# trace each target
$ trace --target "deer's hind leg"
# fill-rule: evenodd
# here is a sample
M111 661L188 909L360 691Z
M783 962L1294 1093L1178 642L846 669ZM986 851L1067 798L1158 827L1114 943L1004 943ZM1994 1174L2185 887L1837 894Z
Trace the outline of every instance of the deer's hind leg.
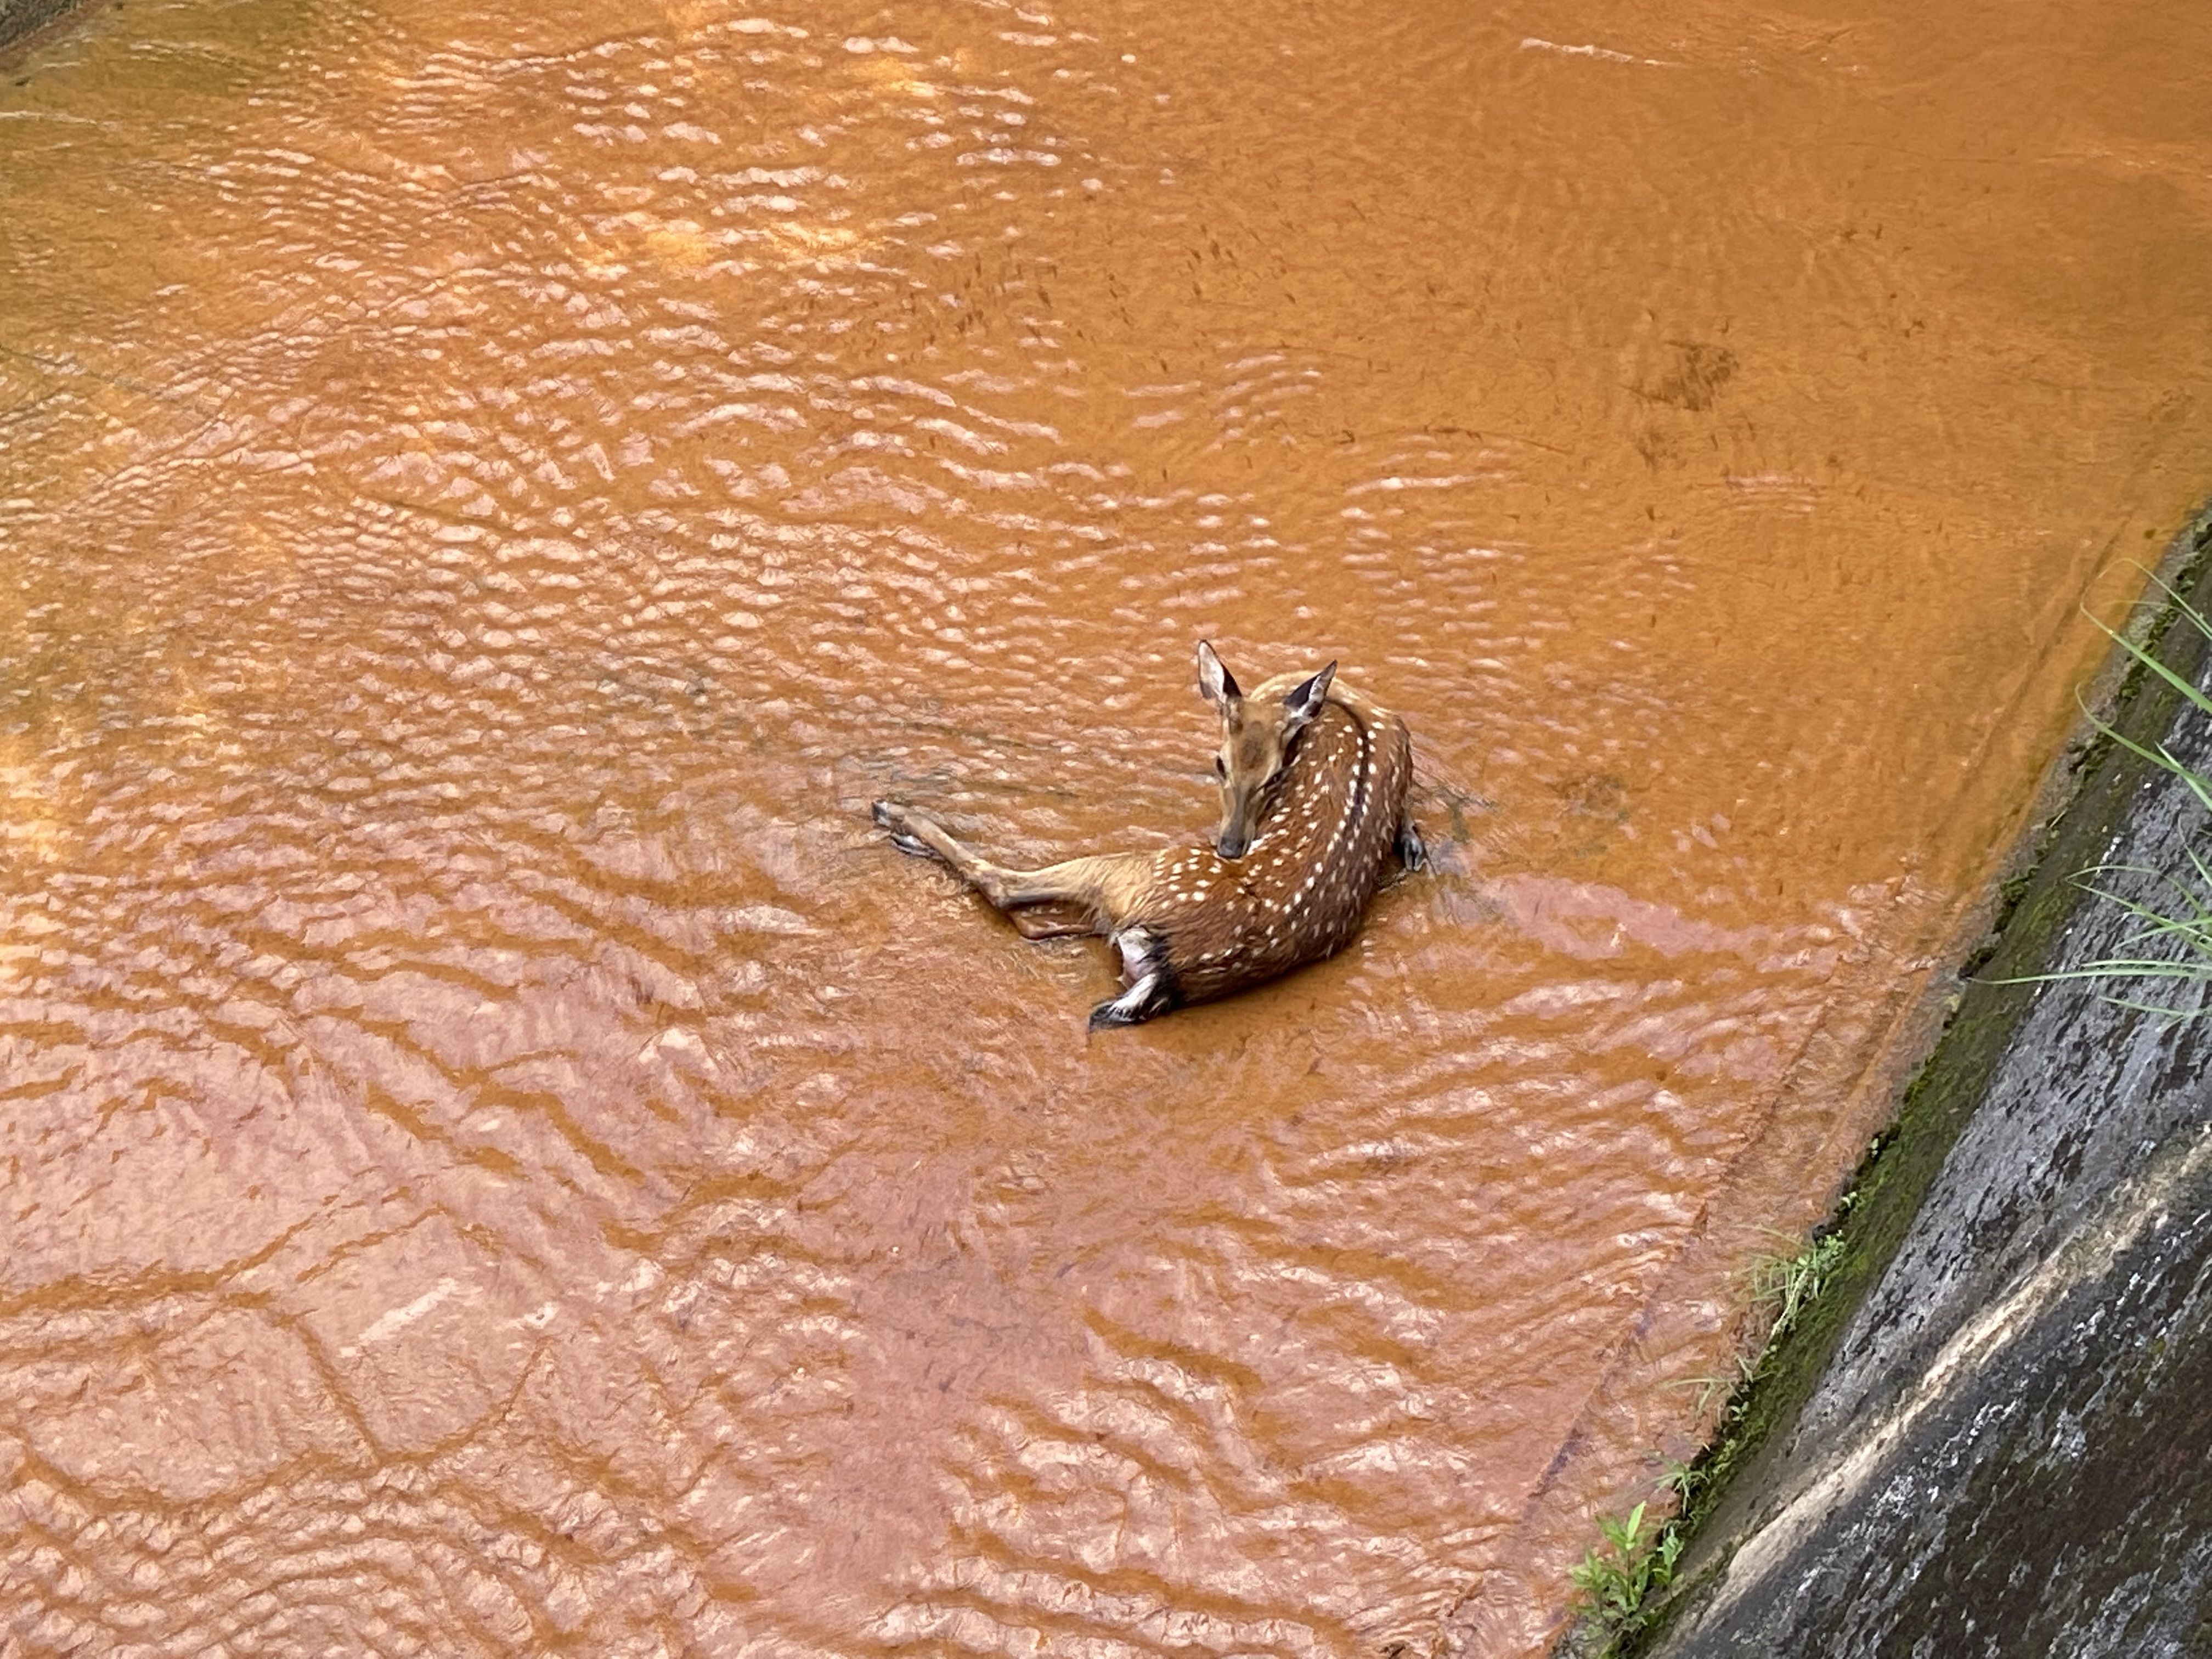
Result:
M902 852L941 860L992 905L1006 913L1024 938L1041 939L1110 931L1133 906L1151 880L1156 855L1141 853L1081 857L1033 870L1020 870L996 864L968 848L927 816L888 800L874 803L873 817ZM1020 912L1037 906L1054 906L1077 915L1027 916Z

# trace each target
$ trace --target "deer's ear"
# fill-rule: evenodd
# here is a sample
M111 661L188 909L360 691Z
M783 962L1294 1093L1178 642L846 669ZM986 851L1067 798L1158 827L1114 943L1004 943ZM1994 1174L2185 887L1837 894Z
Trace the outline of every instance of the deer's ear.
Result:
M1210 702L1221 705L1241 696L1236 681L1208 642L1200 641L1196 650L1201 694Z
M1287 712L1286 732L1294 733L1317 715L1324 703L1337 664L1334 660L1323 669L1288 692L1283 700Z

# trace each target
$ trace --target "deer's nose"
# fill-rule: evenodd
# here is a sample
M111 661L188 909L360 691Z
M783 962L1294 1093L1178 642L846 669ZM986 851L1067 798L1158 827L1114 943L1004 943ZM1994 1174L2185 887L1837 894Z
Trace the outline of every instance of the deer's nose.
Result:
M1231 830L1223 834L1218 840L1216 851L1222 859L1233 860L1243 857L1249 849L1249 836L1241 830Z

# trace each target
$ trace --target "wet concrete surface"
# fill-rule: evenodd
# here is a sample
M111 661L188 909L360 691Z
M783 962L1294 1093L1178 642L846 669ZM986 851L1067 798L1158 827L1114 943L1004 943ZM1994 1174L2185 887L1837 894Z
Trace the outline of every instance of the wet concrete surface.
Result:
M1914 1656L1916 1659L2175 1659L2212 1653L2212 1021L2177 1022L2106 999L2196 1007L2201 986L2141 981L1974 986L1931 1073L1953 1074L1899 1133L1935 1135L1963 1096L1991 1024L2008 1021L1966 1121L1893 1258L1844 1326L1828 1367L1794 1421L1716 1512L1685 1568L1687 1589L1652 1652L1673 1659L1748 1656ZM2189 899L2170 882L2207 842L2206 811L2181 780L2109 746L2053 841L1986 979L2053 971L2120 953L2139 926L2119 905L2085 896L2066 878L2091 862L2118 866L2095 879L2110 892L2172 912ZM2168 746L2200 771L2212 768L2212 720L2192 707L2173 721ZM2179 700L2146 679L2123 723L2154 734ZM2168 657L2207 683L2201 641L2176 628Z

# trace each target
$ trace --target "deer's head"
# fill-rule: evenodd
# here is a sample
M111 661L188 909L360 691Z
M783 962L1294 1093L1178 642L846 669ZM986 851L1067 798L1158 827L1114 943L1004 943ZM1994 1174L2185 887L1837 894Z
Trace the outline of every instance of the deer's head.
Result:
M1218 856L1230 860L1243 856L1254 839L1274 784L1283 770L1297 733L1321 711L1337 664L1334 662L1281 695L1246 698L1209 643L1200 641L1197 653L1201 693L1219 711L1221 739L1216 763L1223 809L1215 845Z

